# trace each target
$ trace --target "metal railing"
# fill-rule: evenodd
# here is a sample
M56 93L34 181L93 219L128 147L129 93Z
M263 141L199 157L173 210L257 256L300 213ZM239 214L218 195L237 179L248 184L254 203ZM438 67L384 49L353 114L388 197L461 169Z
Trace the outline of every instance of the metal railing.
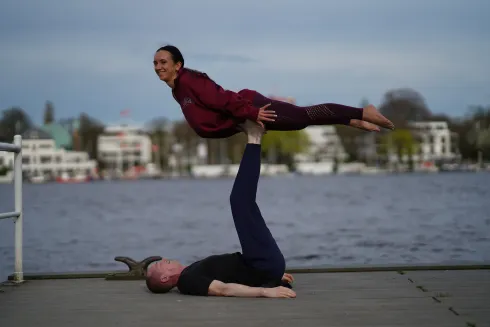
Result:
M15 261L14 282L23 282L23 257L22 253L23 239L23 216L22 193L23 178L22 169L22 139L20 135L15 135L13 144L7 143L0 143L0 151L13 152L14 154L14 172L15 212L0 213L0 219L14 218L15 228Z

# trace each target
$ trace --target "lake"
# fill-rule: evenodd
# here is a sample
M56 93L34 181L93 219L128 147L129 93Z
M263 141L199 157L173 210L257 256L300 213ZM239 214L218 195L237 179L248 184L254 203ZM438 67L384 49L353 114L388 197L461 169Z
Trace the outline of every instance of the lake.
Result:
M368 176L302 176L262 177L259 186L257 202L290 267L361 265L366 264L469 263L490 261L490 173L407 174ZM114 261L114 256L129 256L137 260L156 255L177 259L186 264L212 254L241 251L229 208L229 194L233 183L231 179L185 180L108 181L85 184L24 184L24 269L25 273L115 270L126 269L126 265ZM14 223L10 220L0 220L0 279L4 280L14 270ZM13 185L0 184L0 212L14 211Z

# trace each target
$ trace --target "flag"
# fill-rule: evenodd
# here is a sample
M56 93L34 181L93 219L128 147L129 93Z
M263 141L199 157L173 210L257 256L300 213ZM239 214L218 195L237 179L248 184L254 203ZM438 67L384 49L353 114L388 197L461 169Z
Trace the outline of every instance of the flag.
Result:
M126 110L122 110L120 113L120 116L128 116L130 113L130 109L124 109Z

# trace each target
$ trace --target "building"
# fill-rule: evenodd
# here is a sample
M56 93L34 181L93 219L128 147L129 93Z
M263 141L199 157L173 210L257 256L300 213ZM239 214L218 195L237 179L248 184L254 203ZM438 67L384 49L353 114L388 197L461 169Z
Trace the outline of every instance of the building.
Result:
M14 156L12 153L3 151L0 151L0 171L4 168L13 169L13 162Z
M38 128L32 128L22 134L22 169L25 177L32 178L53 178L65 177L89 176L95 173L96 167L96 161L90 160L87 153L66 150L62 148L58 148L54 139L46 132ZM14 155L12 153L0 152L0 164L12 169L13 167L13 159Z
M359 160L369 163L379 160L379 154L378 147L381 142L379 134L373 133L366 133L356 138L357 154Z
M308 136L310 143L308 150L304 153L298 154L295 157L296 161L303 162L321 162L328 161L332 162L336 160L341 162L346 160L348 156L338 135L334 126L327 126L310 126L304 129L304 131Z
M458 137L457 133L451 132L447 123L443 121L426 121L424 122L412 122L408 125L412 133L414 141L414 152L411 158L416 162L448 162L460 159L460 154L458 146ZM357 141L359 158L368 162L376 161L377 159L386 158L386 155L381 154L379 150L382 146L383 141L378 133L370 133L361 137ZM407 154L400 158L395 154L393 148L388 153L387 159L391 162L396 162L400 159L404 162L409 160Z
M409 124L419 143L418 146L417 161L452 161L460 158L460 155L458 145L458 135L455 133L450 131L447 122L443 121L428 121L426 122L413 122Z
M107 169L122 172L137 166L146 166L152 162L152 145L150 137L145 133L143 129L137 126L130 126L125 123L120 125L114 125L106 127L103 134L98 137L97 144L98 152L97 156L99 160L103 161Z
M73 140L72 136L68 130L62 125L58 123L51 123L43 125L39 128L48 134L55 142L56 147L60 149L71 150L73 149Z
M71 150L80 151L81 149L80 128L81 124L80 119L76 118L66 118L64 119L60 119L58 123L60 125L68 132L71 137Z

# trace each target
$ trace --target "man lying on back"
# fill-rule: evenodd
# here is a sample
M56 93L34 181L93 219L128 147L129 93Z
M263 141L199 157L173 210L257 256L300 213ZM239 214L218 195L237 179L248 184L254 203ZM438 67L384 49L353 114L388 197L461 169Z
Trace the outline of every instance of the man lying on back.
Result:
M146 283L149 290L155 293L166 293L176 286L182 294L205 296L209 295L218 296L252 297L285 298L293 298L297 296L290 286L293 281L292 275L285 273L285 261L283 255L266 224L256 202L256 196L261 164L261 141L264 130L257 124L247 120L243 125L248 140L232 190L230 197L231 210L235 226L241 246L242 252L230 253L209 256L186 267L177 261L166 259L161 260L149 267L147 272Z

